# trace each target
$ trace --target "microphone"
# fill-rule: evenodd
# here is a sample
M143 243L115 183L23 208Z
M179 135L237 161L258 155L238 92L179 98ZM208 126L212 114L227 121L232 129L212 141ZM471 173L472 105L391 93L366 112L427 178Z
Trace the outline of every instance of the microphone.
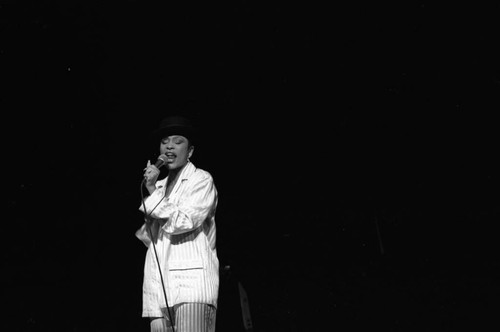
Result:
M155 164L153 165L155 166L159 169L160 168L166 164L168 159L167 160L167 156L165 154L161 154L158 158Z

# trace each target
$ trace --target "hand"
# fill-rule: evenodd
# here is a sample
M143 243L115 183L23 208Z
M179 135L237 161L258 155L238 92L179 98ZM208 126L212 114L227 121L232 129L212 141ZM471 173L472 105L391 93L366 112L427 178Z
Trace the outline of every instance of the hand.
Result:
M160 173L160 171L156 166L151 164L149 160L148 160L146 168L144 170L145 187L154 187L158 177Z

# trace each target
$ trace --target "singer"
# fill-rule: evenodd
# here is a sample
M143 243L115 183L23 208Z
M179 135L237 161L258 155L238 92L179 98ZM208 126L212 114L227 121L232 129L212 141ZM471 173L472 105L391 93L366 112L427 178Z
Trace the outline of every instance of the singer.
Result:
M154 165L148 160L144 175L144 185L149 193L139 208L147 217L145 222L135 234L147 247L144 269L143 288L143 307L142 316L150 319L152 332L174 331L179 332L214 332L219 285L219 264L216 248L216 232L215 217L218 195L212 176L206 171L196 167L190 160L193 154L198 132L187 117L171 116L162 120L158 129L153 132L153 139L160 143L159 148L160 156ZM161 167L168 168L168 175L162 179L158 179Z

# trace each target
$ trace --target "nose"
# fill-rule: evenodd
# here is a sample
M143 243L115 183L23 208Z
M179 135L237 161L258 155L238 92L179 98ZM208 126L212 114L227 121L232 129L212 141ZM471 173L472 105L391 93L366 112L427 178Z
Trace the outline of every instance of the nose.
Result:
M174 147L172 142L170 141L169 140L166 144L166 146L165 146L167 150L172 150Z
M169 152L173 150L173 146L169 143L165 143L164 145L163 143L160 149L160 152L163 154Z

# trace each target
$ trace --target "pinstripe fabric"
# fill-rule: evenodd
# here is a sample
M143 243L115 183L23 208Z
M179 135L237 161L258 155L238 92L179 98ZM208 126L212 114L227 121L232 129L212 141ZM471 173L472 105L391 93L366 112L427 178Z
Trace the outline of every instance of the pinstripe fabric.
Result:
M216 308L210 305L198 303L185 303L175 307L174 312L175 322L174 326L176 332L215 332L216 312ZM172 331L171 326L166 319L162 318L151 321L151 332L168 332Z
M150 322L150 331L153 332L171 332L174 330L169 326L167 326L167 323L165 319L163 318L157 318L159 319L155 319Z
M215 322L216 310L213 306L204 304L194 303L187 303L181 305L176 311L175 318L176 322L175 327L177 332L210 332L215 331Z
M204 303L216 307L218 294L219 280L218 270L219 266L216 249L216 237L215 214L217 203L217 192L211 176L208 172L197 168L189 161L181 172L180 176L169 197L164 197L165 193L167 178L157 181L155 191L145 199L146 210L151 216L158 227L158 236L155 243L168 298L169 307L182 303ZM143 293L143 317L162 317L162 308L166 307L158 268L151 241L147 233L146 227L144 224L136 233L137 237L144 242L148 249L146 256L144 268ZM139 209L144 212L142 204Z

